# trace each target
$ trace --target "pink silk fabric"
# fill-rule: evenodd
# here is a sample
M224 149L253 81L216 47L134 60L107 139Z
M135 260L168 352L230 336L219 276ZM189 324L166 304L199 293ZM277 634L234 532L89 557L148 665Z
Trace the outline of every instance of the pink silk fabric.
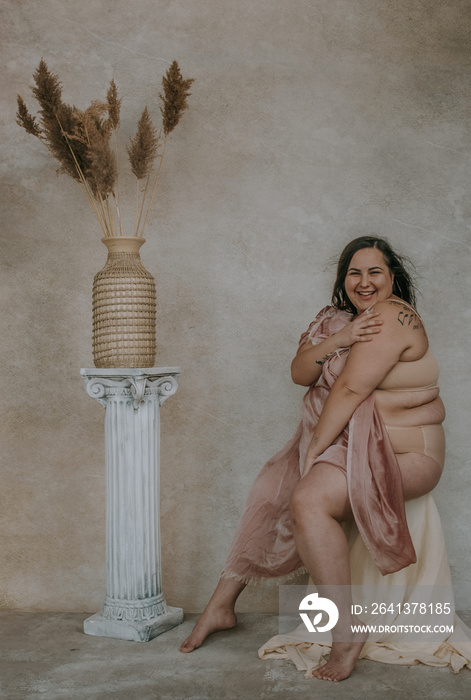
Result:
M294 435L284 448L267 462L256 479L249 494L245 509L236 532L222 576L250 583L263 578L280 577L287 578L304 568L295 546L289 512L290 497L300 478L301 471L313 431L331 388L344 366L348 355L348 349L340 349L325 362L319 380L309 388L303 399L301 421ZM346 428L336 440L316 461L330 463L346 472L349 498L357 527L375 563L383 575L397 571L417 561L407 524L400 470L385 427L371 395L359 405ZM318 343L345 326L352 318L351 314L328 307L323 309L300 339L300 345L307 342Z

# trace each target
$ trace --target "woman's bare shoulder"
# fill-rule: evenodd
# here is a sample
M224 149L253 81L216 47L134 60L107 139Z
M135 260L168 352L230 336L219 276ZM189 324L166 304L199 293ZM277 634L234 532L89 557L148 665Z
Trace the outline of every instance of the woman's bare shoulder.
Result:
M423 330L424 328L422 320L415 309L405 302L398 298L391 298L386 300L377 302L372 308L372 310L380 312L384 321L389 322L395 322L401 327L405 329L418 330Z
M406 361L418 359L425 353L428 347L428 340L425 328L421 318L413 307L398 298L391 298L374 304L373 310L381 312L380 318L383 320L382 332L378 335L383 335L383 340L398 345L403 345L403 351L400 357L401 361Z

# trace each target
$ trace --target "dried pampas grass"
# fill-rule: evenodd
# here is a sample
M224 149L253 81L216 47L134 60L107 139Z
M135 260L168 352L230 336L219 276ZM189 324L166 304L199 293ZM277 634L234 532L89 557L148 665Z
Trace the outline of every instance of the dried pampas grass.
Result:
M163 131L167 137L179 122L184 110L188 107L187 102L187 98L190 94L189 89L194 81L194 79L183 79L177 62L175 60L162 80L164 90L164 94L160 93L159 96L163 103L161 110L163 121Z
M60 164L59 171L67 174L80 184L99 221L105 237L123 235L119 182L117 133L120 127L122 98L118 97L118 89L113 79L110 84L104 101L94 100L87 109L81 110L62 101L62 86L57 75L50 71L42 58L33 76L35 85L30 88L39 105L39 113L35 116L30 114L22 97L18 95L16 120L19 125L42 142ZM158 135L146 106L139 120L136 134L126 148L132 172L137 179L134 236L139 237L143 236L155 194L168 138L187 108L187 99L193 79L183 79L178 64L175 60L162 80L163 93L160 92L162 124ZM139 183L146 180L142 198L139 193ZM153 185L149 187L153 176Z

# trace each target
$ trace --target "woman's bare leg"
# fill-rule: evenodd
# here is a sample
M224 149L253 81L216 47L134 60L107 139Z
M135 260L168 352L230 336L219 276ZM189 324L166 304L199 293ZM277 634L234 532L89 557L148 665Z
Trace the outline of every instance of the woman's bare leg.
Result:
M332 649L328 662L314 672L314 676L324 680L339 681L348 677L352 671L366 639L366 635L361 637L353 636L350 625L355 622L351 614L350 569L348 545L340 522L352 519L345 475L338 469L330 465L322 463L315 466L300 482L293 494L291 501L291 513L294 537L297 550L320 594L333 599L339 609L339 622L332 632Z
M227 579L221 578L208 604L196 624L190 635L181 645L180 650L185 653L191 652L202 644L206 637L214 632L235 627L237 620L234 609L236 601L246 584L233 579Z
M298 551L321 595L324 587L326 598L341 594L334 601L339 609L340 621L332 633L333 639L332 650L328 662L313 673L318 679L339 681L349 676L366 639L354 639L350 642L336 641L335 637L347 638L349 629L352 622L349 591L350 581L349 553L345 536L340 523L352 519L345 476L340 470L327 464L318 464L300 482L292 496L291 509L294 537ZM430 492L438 483L442 468L433 458L418 453L396 454L402 476L405 501L416 498ZM339 627L342 618L345 623Z

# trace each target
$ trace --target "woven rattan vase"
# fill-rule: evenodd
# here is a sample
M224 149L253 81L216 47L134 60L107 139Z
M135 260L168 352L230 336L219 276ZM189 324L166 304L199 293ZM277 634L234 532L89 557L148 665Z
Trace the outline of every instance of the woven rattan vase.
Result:
M108 259L102 270L95 275L93 286L93 352L95 367L100 368L119 368L150 367L154 365L156 350L156 290L154 277L144 268L140 258L139 249L146 239L133 237L113 237L101 239L108 249Z

